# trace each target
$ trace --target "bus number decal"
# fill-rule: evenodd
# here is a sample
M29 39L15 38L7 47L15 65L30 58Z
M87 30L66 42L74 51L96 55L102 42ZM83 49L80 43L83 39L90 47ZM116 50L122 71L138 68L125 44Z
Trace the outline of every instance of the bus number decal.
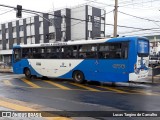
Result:
M112 64L113 68L118 69L118 68L125 69L125 64L113 64L113 66Z

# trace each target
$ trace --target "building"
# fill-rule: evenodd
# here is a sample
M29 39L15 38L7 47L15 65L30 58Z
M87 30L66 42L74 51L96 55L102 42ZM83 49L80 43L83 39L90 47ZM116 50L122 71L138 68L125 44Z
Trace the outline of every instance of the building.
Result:
M104 37L105 35L105 10L87 5L82 5L84 6L80 6L73 8L66 8L61 10L57 10L53 12L47 13L42 14L38 16L33 16L28 18L22 19L15 21L10 22L1 24L0 27L0 62L11 62L12 46L18 44L32 44L45 43L57 41L62 41L75 40L86 39L86 40L95 38L96 37Z
M150 43L150 55L155 56L160 56L160 35L155 35L151 36L145 36L149 39Z

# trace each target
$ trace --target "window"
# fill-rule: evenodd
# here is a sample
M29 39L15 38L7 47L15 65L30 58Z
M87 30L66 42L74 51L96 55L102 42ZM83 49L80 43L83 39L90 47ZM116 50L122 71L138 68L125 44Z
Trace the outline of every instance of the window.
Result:
M104 37L105 36L105 32L103 31L101 31L101 37Z
M102 20L105 20L105 17L101 17Z
M33 55L32 48L23 48L22 51L22 58L33 58Z
M101 31L101 34L105 34L104 31Z
M88 37L91 38L92 38L92 31L88 31Z
M6 30L5 28L5 33L9 33L8 27Z
M50 33L49 35L49 39L55 39L55 33Z
M49 59L72 59L77 58L77 46L55 46L53 47L46 47L46 58Z
M43 26L43 22L40 22L39 25L39 27L42 27Z
M16 32L16 27L13 27L12 30L12 32Z
M39 48L38 46L37 48L33 48L33 52L32 50L33 54L33 58L39 59L37 58L42 58L42 59L46 57L45 54L45 47L41 47Z
M53 26L54 22L54 19L52 18L49 19L50 23L49 21L49 26Z
M92 20L92 16L90 15L88 15L88 22L91 22Z
M141 57L147 57L149 54L149 42L144 39L138 39L138 46L137 44L138 50L138 56ZM157 43L156 42L156 44L157 44Z
M60 58L60 47L56 46L58 47L47 47L46 50L46 57L48 58L52 58L57 59L55 58Z
M6 39L6 43L7 45L9 41L7 40L9 39Z
M14 50L14 60L15 62L21 59L21 49L17 48L15 49Z
M30 26L32 25L28 24L26 25L27 29L31 27Z
M15 45L17 43L17 39L13 39Z
M40 40L43 40L44 39L42 34L41 36L40 34Z
M2 31L0 29L0 35L2 35Z
M78 49L79 52L79 56L77 57L83 59L90 58L88 59L93 58L97 58L97 54L96 56L97 50L97 45L93 44L94 45L87 45L79 46L79 51Z
M24 31L24 26L20 26L19 29L19 31Z
M22 36L20 39L20 43L24 43L24 38Z
M22 52L22 57L25 58L43 59L80 59L127 59L128 57L128 49L129 43L127 42L121 42L117 43L94 44L80 45L62 46L42 47L30 48L26 48L22 49L23 53Z
M65 46L61 47L61 57L66 59L70 59L77 58L77 47L75 46Z
M124 43L112 43L104 44L100 44L99 48L98 57L101 59L127 59L128 55L128 43L126 42L122 42Z

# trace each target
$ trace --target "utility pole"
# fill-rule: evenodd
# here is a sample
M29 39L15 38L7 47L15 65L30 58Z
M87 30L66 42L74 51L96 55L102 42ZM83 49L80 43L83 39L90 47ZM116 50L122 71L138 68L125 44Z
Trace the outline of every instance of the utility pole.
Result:
M118 11L118 0L115 0L115 4L114 15L114 24L113 37L117 37L117 17L118 13L117 15Z

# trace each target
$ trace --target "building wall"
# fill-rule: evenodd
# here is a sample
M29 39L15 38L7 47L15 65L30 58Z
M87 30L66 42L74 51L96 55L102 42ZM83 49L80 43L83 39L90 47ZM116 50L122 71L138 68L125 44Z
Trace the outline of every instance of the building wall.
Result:
M71 18L77 18L75 19L71 19L71 40L75 40L86 39L86 33L85 35L86 31L86 26L87 28L86 23L86 11L87 13L86 8L86 6L80 6L82 7L78 7L71 9Z
M147 37L149 39L150 43L150 55L159 55L160 57L160 35L154 35L152 36L144 36Z
M96 37L104 37L105 35L105 10L104 10L87 5L85 6L77 7L73 9L71 9L71 18L78 18L76 19L72 19L71 22L71 35L72 35L71 39L73 40L86 39L86 40L90 39L94 39Z

